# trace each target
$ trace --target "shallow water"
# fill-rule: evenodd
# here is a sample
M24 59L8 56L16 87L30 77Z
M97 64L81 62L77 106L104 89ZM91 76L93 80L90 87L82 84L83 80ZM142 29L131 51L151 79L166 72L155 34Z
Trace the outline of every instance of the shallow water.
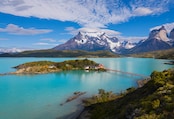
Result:
M73 112L77 109L80 102L81 98L90 96L97 93L100 88L104 89L108 91L112 90L113 92L118 93L128 88L133 86L137 86L136 81L143 78L142 77L127 75L111 72L97 72L75 71L67 71L63 72L53 73L48 74L32 75L16 75L0 76L0 119L55 119L64 116ZM99 63L103 63L105 67L118 70L135 73L141 74L149 76L151 72L155 70L160 71L172 67L171 65L167 65L163 64L168 60L161 60L145 58L90 58ZM2 73L14 71L13 67L22 63L33 61L39 61L44 60L55 61L57 62L76 58L0 58L0 73ZM65 102L68 97L72 95L76 91L86 91L87 93L78 99L60 106L60 102L61 103Z

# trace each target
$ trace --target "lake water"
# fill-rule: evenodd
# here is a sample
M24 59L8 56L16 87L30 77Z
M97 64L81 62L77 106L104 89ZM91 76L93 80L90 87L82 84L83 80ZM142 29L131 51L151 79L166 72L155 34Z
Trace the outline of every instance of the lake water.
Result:
M136 76L124 75L119 73L109 72L97 72L75 71L63 71L65 72L52 73L48 74L32 75L16 75L0 76L0 119L54 119L59 118L72 113L78 110L81 99L98 93L98 89L104 89L108 91L113 91L114 93L118 93L130 87L135 86L136 88L137 84L136 81L143 78ZM153 70L161 71L172 67L171 65L167 65L163 64L168 60L164 60L145 58L90 58L90 59L102 64L108 68L113 69L145 75L149 76ZM11 72L16 70L11 68L22 63L33 61L39 61L43 60L54 61L58 62L66 60L74 59L76 58L0 58L0 73ZM73 101L60 106L61 103L65 102L68 97L73 95L74 91L86 91L87 93L76 100Z

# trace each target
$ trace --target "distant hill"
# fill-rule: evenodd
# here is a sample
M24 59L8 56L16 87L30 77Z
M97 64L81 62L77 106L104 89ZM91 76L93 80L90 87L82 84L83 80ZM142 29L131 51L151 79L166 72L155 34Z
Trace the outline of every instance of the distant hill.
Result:
M151 75L151 80L144 85L143 87L136 89L131 88L129 89L124 93L120 94L122 96L117 99L116 100L103 103L100 103L89 106L84 109L84 110L77 119L84 119L84 117L86 117L85 119L174 119L174 79L174 70L166 70L162 72L158 72L154 71ZM105 95L99 100L106 98L109 93Z
M19 53L14 53L16 54L12 53L14 54L8 53L0 54L0 57L119 57L119 55L112 53L108 51L95 51L91 52L78 50L54 50L50 49L52 50L40 50L26 51Z
M161 50L148 52L142 53L134 54L128 55L134 57L150 58L165 59L174 59L174 48L170 49L164 50Z

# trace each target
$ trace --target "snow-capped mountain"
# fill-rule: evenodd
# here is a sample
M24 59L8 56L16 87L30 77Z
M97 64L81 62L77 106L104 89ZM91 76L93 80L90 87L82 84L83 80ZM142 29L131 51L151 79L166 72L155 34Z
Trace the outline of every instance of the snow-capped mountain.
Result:
M167 36L167 31L163 25L160 29L156 29L151 31L148 39L155 39L165 41L169 41L169 38Z
M160 27L162 28L152 30L149 35L148 39L145 40L145 41L129 50L128 52L131 53L148 52L149 51L160 50L172 48L173 42L172 43L170 38L168 38L168 34L164 26Z
M58 50L85 50L90 51L105 50L109 50L113 52L118 53L122 51L120 50L124 48L127 49L131 48L135 46L136 45L130 42L122 42L117 39L119 38L113 37L109 37L106 33L102 32L79 32L76 36L71 39L64 44L62 44L53 48L53 49Z
M130 49L136 46L138 43L134 42L136 43L133 43L129 41L123 41L121 44L121 46L125 49Z
M28 49L24 49L12 48L4 48L0 47L0 54L5 53L18 53L26 50Z
M123 54L146 52L150 51L168 49L174 47L174 28L169 34L163 25L158 29L152 29L147 39L139 39L141 40L137 43L133 43L129 41L122 41L120 40L116 37L111 37L106 34L107 33L101 32L80 32L74 37L65 43L57 46L52 49L59 50L84 50L89 51L106 50L113 51L111 52Z

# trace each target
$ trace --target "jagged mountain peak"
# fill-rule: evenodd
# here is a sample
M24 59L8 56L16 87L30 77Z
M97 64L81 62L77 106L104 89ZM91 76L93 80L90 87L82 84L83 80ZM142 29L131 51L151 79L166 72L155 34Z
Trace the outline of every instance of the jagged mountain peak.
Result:
M151 51L158 50L166 49L171 48L174 46L174 43L170 41L173 37L174 31L173 29L170 34L170 38L168 38L167 32L165 26L162 26L152 30L149 35L149 36L145 41L144 39L140 39L140 41L136 43L135 42L131 42L127 40L126 41L120 40L116 37L112 37L103 32L96 30L85 31L81 31L75 36L69 40L65 43L57 46L52 49L59 50L84 50L89 51L108 50L117 53L123 54L126 53L135 53Z
M61 50L85 50L90 51L105 50L109 50L113 52L117 52L119 48L121 45L121 44L118 39L119 38L114 37L110 37L104 32L88 32L80 31L77 35L72 38L64 44L58 46L52 49Z
M160 26L162 27L158 29L161 30L165 30L166 32L166 30L165 26Z
M122 40L121 42L117 37L112 37L108 35L104 32L86 32L80 31L78 34L65 43L58 46L52 49L59 50L84 50L91 51L104 50L108 50L117 53L121 53L121 50L124 49L128 49L133 48L136 44L129 42L125 42L124 44Z
M161 28L152 30L149 35L148 41L149 40L155 39L165 41L169 41L169 38L167 36L167 31L164 26L161 26Z

